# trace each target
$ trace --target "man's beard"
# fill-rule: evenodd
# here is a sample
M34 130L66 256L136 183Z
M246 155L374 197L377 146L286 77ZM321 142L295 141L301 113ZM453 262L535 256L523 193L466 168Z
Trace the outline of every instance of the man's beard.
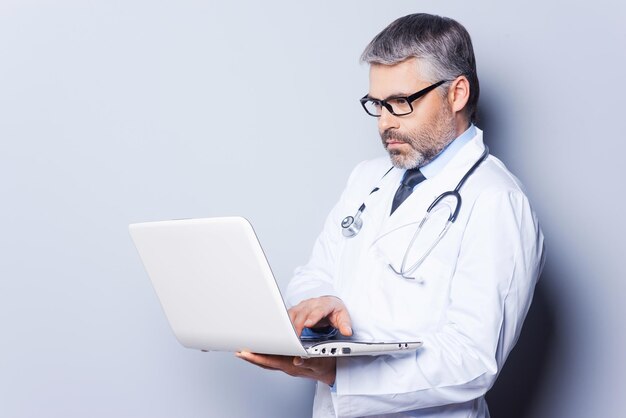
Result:
M407 134L403 134L391 129L385 131L380 135L384 146L387 150L386 141L390 139L407 143L410 147L408 152L401 151L397 149L388 150L393 165L398 168L403 169L409 169L421 167L432 161L456 136L454 117L451 111L447 106L447 103L444 103L441 111L433 121L427 125L420 127L419 131Z

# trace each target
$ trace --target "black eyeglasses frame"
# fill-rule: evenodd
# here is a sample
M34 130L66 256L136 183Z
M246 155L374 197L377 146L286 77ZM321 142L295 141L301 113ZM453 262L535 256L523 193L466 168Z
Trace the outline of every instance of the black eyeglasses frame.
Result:
M408 96L398 96L390 97L384 100L380 99L374 99L370 98L367 94L360 99L360 103L368 115L375 117L380 117L381 115L372 114L367 110L366 103L369 101L378 102L382 106L384 106L392 115L399 116L404 116L409 114L413 112L412 102L422 97L431 91L450 80L442 80ZM395 113L391 104L388 103L388 101L393 99L394 100L401 99L405 99L411 111L402 113Z

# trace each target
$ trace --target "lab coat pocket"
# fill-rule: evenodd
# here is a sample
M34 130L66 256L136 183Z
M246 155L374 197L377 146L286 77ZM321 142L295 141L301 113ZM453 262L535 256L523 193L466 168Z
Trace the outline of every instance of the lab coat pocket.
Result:
M372 245L374 250L390 267L397 274L407 279L421 281L425 278L423 274L418 274L421 270L428 269L424 264L434 264L429 269L445 270L451 265L455 265L463 230L455 223L447 223L445 219L430 218L428 222L413 221L394 228L380 235L374 240Z
M435 281L449 283L454 266L454 262L445 262L432 254L426 258L420 267L415 271L416 281L425 286L427 283Z
M439 322L449 297L449 291L451 279L454 272L456 257L452 255L455 251L455 247L450 245L451 240L443 239L435 248L418 266L412 268L415 263L422 255L417 252L416 246L407 250L414 234L415 230L407 226L404 230L399 229L376 241L372 249L384 267L384 278L379 283L378 294L394 306L389 314L390 318L406 318L406 323L401 326L404 331L413 333L418 329L418 334L435 328ZM448 235L454 236L454 231L450 230Z
M384 319L381 323L393 331L394 337L415 338L433 330L438 326L449 298L450 279L454 268L433 257L428 257L420 267L416 269L414 273L415 279L407 279L393 272L389 267L385 266L384 271L379 281L374 306L385 306L384 313L379 313L378 319Z
M433 249L437 247L438 241L439 231L431 231L428 227L428 223L424 229L419 222L411 222L395 228L382 234L374 241L373 246L375 251L389 266L389 268L401 276L407 279L418 280L414 274L429 256Z

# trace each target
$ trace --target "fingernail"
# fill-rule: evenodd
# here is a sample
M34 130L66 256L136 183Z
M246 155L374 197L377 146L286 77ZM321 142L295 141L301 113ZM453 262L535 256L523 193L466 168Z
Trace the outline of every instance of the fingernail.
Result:
M295 357L293 363L294 365L299 366L303 364L303 362L302 358L298 357Z

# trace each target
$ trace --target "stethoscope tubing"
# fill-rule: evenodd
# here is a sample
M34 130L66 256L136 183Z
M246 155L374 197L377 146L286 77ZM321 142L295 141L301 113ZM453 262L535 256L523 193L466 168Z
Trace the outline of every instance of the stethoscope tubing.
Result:
M489 154L489 149L486 145L484 150L480 157L464 175L453 190L446 191L438 196L427 209L427 213L421 221L408 246L403 257L399 272L390 263L389 266L393 272L406 279L414 280L416 278L408 276L418 268L443 238L452 225L456 220L460 211L462 201L460 190L469 178L475 171L487 158ZM446 224L433 243L417 261L407 269L406 268L409 253L422 230L423 226L430 216L431 212L441 201L448 197L453 197L456 201L455 209L450 214ZM355 237L359 233L362 228L363 221L361 217L366 207L365 202L363 202L354 216L346 216L342 221L342 234L347 238ZM376 186L370 193L369 196L380 189ZM383 177L384 178L391 170L390 168Z

